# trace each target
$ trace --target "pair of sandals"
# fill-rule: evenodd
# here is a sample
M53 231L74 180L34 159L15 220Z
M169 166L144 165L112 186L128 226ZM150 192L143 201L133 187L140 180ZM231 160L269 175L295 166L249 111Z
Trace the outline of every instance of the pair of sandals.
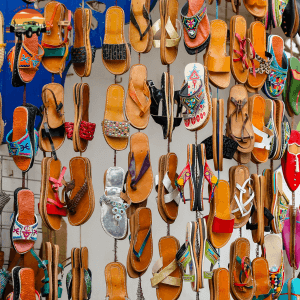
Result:
M174 76L172 75L168 76L168 72L163 72L161 79L161 88L159 89L155 86L152 80L148 80L147 83L149 87L151 96L150 113L154 121L162 127L164 140L168 138L172 141L172 134L175 128L181 124L182 118L181 116L182 106L179 96L179 91L174 91ZM175 103L177 107L176 112L174 114ZM162 112L159 116L159 110L161 106Z
M9 155L12 156L15 163L19 169L23 172L28 172L33 165L36 156L38 151L39 136L38 132L39 126L35 130L35 125L36 115L41 116L40 110L36 106L29 104L24 105L26 106L20 106L15 108L13 116L13 127L11 131L9 131L6 137L6 141L8 146Z

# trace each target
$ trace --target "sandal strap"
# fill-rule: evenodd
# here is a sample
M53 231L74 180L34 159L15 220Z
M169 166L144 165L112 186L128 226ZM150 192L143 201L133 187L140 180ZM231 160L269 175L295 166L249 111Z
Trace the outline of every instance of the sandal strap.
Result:
M70 214L73 215L76 213L76 208L86 192L88 191L88 187L87 180L85 180L84 184L81 186L79 190L73 198L74 199L70 199L67 194L67 188L65 191L65 197L67 208ZM75 186L75 182L73 180L70 184L69 182L69 188L73 186L73 190Z
M158 288L158 283L174 286L180 286L181 284L181 278L169 276L169 275L175 271L178 267L176 259L173 260L169 265L164 268L163 267L163 257L162 257L158 260L157 260L152 269L152 272L153 276L151 279L151 283L152 287Z
M188 245L188 246L184 243L178 251L176 255L177 264L180 266L184 274L183 275L183 280L187 282L195 282L195 275L185 273L187 268L190 264L192 260L190 252L190 245Z
M179 190L177 188L173 188L172 183L169 177L168 173L167 171L163 179L163 184L166 189L168 192L169 193L164 195L164 200L166 204L172 202L174 200L178 207L181 199Z
M44 134L49 140L51 148L51 152L54 159L55 160L57 160L57 157L56 152L52 138L49 127L48 128L48 124L46 121L44 124Z
M81 121L80 123L79 134L80 138L86 140L90 141L93 140L95 131L96 125L97 124L85 121Z
M104 122L102 124L104 127L104 131L106 136L112 137L123 138L128 138L130 134L130 126L128 121L121 122L117 121L113 121L105 119L104 118Z
M255 52L254 59L257 60L260 64L258 68L255 68L254 66L254 62L252 62L253 58L250 58L250 59L252 63L252 67L249 68L250 73L251 73L255 76L256 73L260 74L264 74L264 73L268 75L271 73L271 65L273 58L272 54L266 51L265 54L265 55L267 58L267 60L266 60L261 57L256 53Z
M198 27L200 23L204 17L207 13L206 1L205 0L202 6L198 12L194 15L190 17L187 17L187 16L189 9L189 2L186 2L184 6L182 7L181 12L181 18L183 25L185 28L188 34L189 38L194 39L196 38Z
M247 215L251 212L253 203L252 204L255 195L253 190L252 189L250 184L252 181L253 180L249 177L243 184L241 187L237 182L236 184L236 188L239 190L240 194L239 199L235 193L234 198L238 206L236 209L232 210L232 214L236 213L236 212L240 211L241 215L241 217L245 217ZM247 185L250 185L248 186L250 197L249 195L249 199L245 202L243 202L243 196L247 191ZM250 204L251 202L251 205L249 209L247 210L245 207Z
M148 241L151 234L151 227L150 227L146 236L138 252L136 251L135 246L134 244L133 247L133 252L137 259L140 260L140 258L142 255L145 247Z
M257 128L253 125L252 125L254 132L256 135L262 138L262 141L260 142L255 142L253 147L263 149L270 150L272 141L274 136L274 135L271 130L270 130L265 127L262 129L265 131L262 131Z
M72 122L65 122L65 129L67 136L68 139L72 140L73 138L74 127L74 123Z
M191 175L190 165L189 162L181 172L178 177L175 181L175 184L178 189L180 193L181 199L182 197L184 204L186 200L184 196L184 188L185 184L189 179Z
M48 88L44 88L42 92L42 95L43 101L47 101L47 98L45 94L45 91L47 91L51 92L52 95L55 103L56 109L56 111L60 118L61 117L62 117L61 109L63 108L63 103L58 104L56 97L56 96L53 90ZM45 104L43 107L46 108Z
M143 92L144 96L149 99L148 100L147 103L144 105L143 106L136 92L136 90L132 81L132 79L129 84L129 90L128 88L129 95L133 101L134 101L141 111L139 115L141 118L149 109L151 104L150 91L147 85L146 81L144 81L144 85Z
M12 241L18 241L22 240L27 241L34 241L34 243L37 239L37 234L38 220L36 215L34 215L35 219L35 223L31 225L24 225L22 224L18 221L19 213L18 213L15 220L12 230Z
M238 58L234 58L233 61L236 62L241 61L243 66L243 68L244 70L249 69L249 66L247 62L247 55L246 50L247 40L246 38L242 39L240 35L237 33L235 33L235 37L236 37L239 43L240 50L233 49L234 53L238 55Z
M44 54L44 50L42 46L39 43L38 46L38 53L33 53L26 47L24 43L22 43L22 44L18 60L18 68L22 69L23 68L29 69L33 69L37 70L41 62L42 58Z
M103 49L102 54L103 52L103 59L106 60L126 60L127 58L127 46L124 42L123 44L103 44L102 49Z
M136 190L136 186L139 181L149 168L150 167L150 163L149 152L147 152L147 154L145 157L139 173L136 178L136 168L134 154L132 153L129 167L129 171L131 176L131 180L130 187L134 190Z
M74 63L85 63L87 59L86 47L84 45L83 47L75 48L73 47L71 51L71 56L73 64Z
M92 288L92 273L90 269L84 269L84 279L86 288L87 298L83 299L85 300L89 300L91 298Z
M147 27L143 33L142 33L139 25L136 19L131 6L130 11L130 20L131 22L135 27L138 31L140 36L140 40L142 40L149 31L151 29L152 23L151 16L148 12L145 6L146 5L143 5L143 9L142 14L143 12L143 17L146 19L148 24Z
M251 265L251 261L249 257L245 257L241 258L238 256L236 256L236 262L240 264L242 269L238 277L235 269L234 271L234 286L238 287L239 289L243 291L245 288L249 289L253 289L253 285L249 285L249 281L250 279L249 275L252 271ZM243 282L242 277L243 273L245 275L245 279Z
M212 245L210 241L206 239L205 246L205 255L207 259L211 262L212 266L214 266L216 264L220 257L220 255L217 251L215 247Z

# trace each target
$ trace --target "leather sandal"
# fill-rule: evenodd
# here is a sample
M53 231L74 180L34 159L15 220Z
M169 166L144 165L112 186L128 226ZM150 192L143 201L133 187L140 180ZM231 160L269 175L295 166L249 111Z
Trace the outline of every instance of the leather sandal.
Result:
M234 214L235 218L234 228L240 228L244 226L248 222L253 203L254 196L254 192L251 184L252 182L249 171L247 167L242 165L234 166L229 169L230 191L232 201L231 205L232 209L231 213Z
M210 26L207 14L206 0L197 1L193 0L189 0L181 9L181 19L183 24L184 30L184 42L185 48L189 55L193 55L202 51L208 46L210 38Z
M251 23L250 27L247 32L247 45L249 68L249 74L247 82L246 87L249 92L253 92L257 93L258 90L262 88L268 76L271 72L271 67L273 55L267 51L266 33L263 23L256 21Z
M62 224L61 218L67 216L67 211L64 203L60 200L59 193L59 187L62 187L63 183L63 179L66 169L66 167L61 168L61 163L59 159L55 160L53 157L49 158L45 157L42 161L41 166L41 174L42 174L39 210L41 217L44 223L49 229L54 230L58 230L61 228Z
M132 126L138 129L145 129L149 123L150 111L151 100L150 95L150 91L147 84L147 69L144 65L140 64L136 64L131 67L130 72L129 82L127 94L126 99L126 106L125 108L126 116Z
M112 300L118 298L126 300L129 300L127 290L127 275L125 266L119 262L112 262L108 264L107 264L105 268L106 291L106 296L105 300Z
M107 70L111 73L115 75L120 75L126 73L130 67L131 58L130 55L130 49L125 39L124 32L125 16L124 12L122 8L118 6L110 6L106 12L105 21L105 32L102 50L102 57L103 63Z
M88 300L91 298L92 286L92 275L91 270L87 267L89 266L88 249L87 247L84 247L80 248L80 279L79 296L79 300Z
M171 236L165 236L160 239L158 244L160 257L153 266L152 271L153 276L151 279L151 283L152 287L156 288L156 294L158 299L167 300L175 300L179 298L181 294L183 284L182 275L182 271L178 264L177 265L176 255L180 247L179 242L175 237Z
M257 18L264 18L266 14L268 9L268 5L267 0L243 0L245 8L247 9L250 14Z
M207 221L208 235L208 239L214 247L218 249L223 247L227 244L231 237L233 231L235 219L231 212L230 193L229 183L224 180L218 180L218 184L216 186L214 190L213 197L210 201L210 212Z
M242 16L239 15L231 17L230 22L230 43L231 71L233 76L238 83L243 84L246 82L249 74L249 65L247 55L247 35L246 37L247 29L247 24L245 18Z
M184 73L185 79L184 83L179 93L180 98L182 104L184 108L182 113L186 129L193 131L201 129L206 126L210 118L211 112L211 101L209 88L208 81L208 76L206 67L198 63L191 63L186 65Z
M203 58L204 58L204 64L207 68L210 82L216 87L219 88L224 89L228 87L230 83L230 57L226 53L227 26L227 24L222 20L218 19L210 22L211 34L208 48L207 48Z
M65 123L64 110L64 90L63 86L57 83L51 83L44 86L42 91L43 109L43 118L42 123L40 127L39 134L39 148L45 152L52 152L52 156L56 156L55 151L59 149L62 145L64 141L66 136L64 123Z
M125 118L123 106L125 93L124 89L121 85L117 84L112 84L107 89L105 109L104 118L102 125L103 134L106 142L113 149L119 151L126 149L128 144L128 138L130 134L130 127L129 123Z
M74 157L70 160L69 164L70 174L70 182L65 183L65 187L63 193L67 207L68 211L68 218L70 225L74 226L78 226L83 224L87 222L93 214L95 205L95 200L93 186L92 181L91 164L89 159L84 157L78 156L80 157Z
M227 118L226 135L234 140L239 143L238 151L245 153L249 153L253 150L254 144L254 134L248 109L248 95L247 91L245 87L241 85L236 85L231 88L228 101L227 102Z
M65 69L66 60L68 56L69 52L69 33L72 29L71 22L72 15L70 10L67 9L65 5L56 1L52 1L49 3L47 3L44 9L44 14L46 26L46 33L43 34L42 41L42 46L45 51L42 61L42 63L45 69L54 74L62 74Z
M253 128L255 140L254 147L251 153L252 162L257 164L261 163L265 163L268 159L272 141L273 137L272 131L265 126L265 120L266 102L264 98L258 94L256 94L249 98L249 113Z
M92 20L92 13L91 9L77 8L74 14L74 25L75 33L74 44L71 52L73 67L76 74L80 77L89 77L91 72L93 56L96 49L91 48L90 37L90 32Z
M131 3L130 12L129 36L129 40L131 45L136 52L141 53L147 53L151 50L152 46L153 39L152 22L150 14L150 0L140 0L142 1L133 2Z
M233 298L239 300L252 300L256 288L252 273L252 267L250 257L250 242L245 238L238 238L231 244L230 251L230 262L229 266L230 282L230 291Z
M219 299L226 300L230 300L230 276L228 270L224 268L220 268L213 270L213 275L211 279L209 279L210 297L211 300L221 300Z
M130 141L130 152L128 158L128 173L126 183L126 189L127 195L133 203L140 203L146 200L149 196L152 190L153 184L153 176L150 159L150 151L148 138L146 134L138 132L131 136Z
M52 247L52 252L53 258L52 256L53 264L52 268L53 274L53 297L54 299L58 299L62 297L62 283L64 267L60 262L59 264L59 259L60 255L59 246L53 244ZM60 278L59 280L59 275L61 272Z
M35 204L33 192L27 189L17 188L14 193L14 209L13 220L10 231L11 235L11 241L14 248L19 254L24 254L32 249L37 239L37 235L38 219L34 211L34 204Z

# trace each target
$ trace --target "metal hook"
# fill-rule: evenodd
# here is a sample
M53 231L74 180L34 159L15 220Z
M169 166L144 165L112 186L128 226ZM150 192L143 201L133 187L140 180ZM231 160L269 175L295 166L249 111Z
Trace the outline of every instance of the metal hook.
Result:
M115 75L115 83L119 83L118 84L122 83L122 77L119 75Z

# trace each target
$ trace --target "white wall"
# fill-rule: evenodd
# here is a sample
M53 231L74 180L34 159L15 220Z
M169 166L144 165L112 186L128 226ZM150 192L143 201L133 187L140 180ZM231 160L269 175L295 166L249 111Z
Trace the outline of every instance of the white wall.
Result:
M91 76L82 80L89 84L91 89L90 108L90 121L97 124L95 139L89 144L88 149L83 155L91 159L93 182L96 200L95 210L90 220L82 226L81 245L88 247L89 251L90 268L93 274L93 287L92 299L104 299L106 294L104 271L106 264L113 261L114 257L113 249L114 240L105 233L100 224L100 210L99 199L103 192L103 177L104 171L113 165L113 159L114 151L107 145L102 134L101 124L104 114L106 91L110 84L114 84L114 76L108 72L102 64L101 51L97 50L96 60L93 66ZM148 270L142 277L142 285L145 299L156 299L156 292L151 286L150 282L152 266L159 257L158 248L158 240L167 233L167 226L158 213L155 197L156 193L154 188L148 200L148 207L152 209L154 249L152 262ZM167 141L163 139L161 127L150 118L149 125L143 132L148 135L150 143L151 161L154 175L158 172L158 158L167 152ZM195 141L195 133L186 130L183 123L174 132L170 150L178 155L178 171L180 172L186 164L186 145ZM167 71L167 67L162 65L160 59L160 53L158 49L152 48L151 53L141 55L141 63L146 65L148 69L148 79L152 79L157 86L159 86L162 72ZM195 220L195 212L191 212L188 204L181 203L177 220L171 227L170 232L183 244L185 237L186 222ZM183 72L186 64L195 61L195 57L187 54L181 41L177 58L170 68L171 73L175 78L175 89L179 89L184 79ZM65 87L65 113L66 121L73 121L74 117L73 96L73 85L80 81L72 69L68 72L74 75L67 77ZM64 166L68 167L68 163L71 158L78 155L73 150L72 141L66 140L63 146L58 152L58 156ZM71 247L80 247L80 231L78 227L68 226L68 252L70 255ZM229 246L239 235L239 230L235 229L227 246L221 249L220 267L227 267L229 262ZM126 261L129 244L128 238L122 241L118 241L118 261L126 265ZM117 153L117 165L127 170L127 159L130 146L125 150ZM198 143L212 134L212 124L210 120L205 128L198 132ZM135 300L138 281L128 278L128 291L130 299ZM195 299L195 294L191 289L189 283L184 283L181 299ZM228 181L228 171L230 167L237 164L234 160L230 161L224 159L224 171L220 173L220 178ZM251 259L255 258L256 245L252 241L251 232L243 228L242 235L251 241ZM207 299L209 295L208 281L205 281L205 288L200 291L200 299ZM242 6L240 12L247 18L248 28L254 19ZM223 0L219 9L219 18L225 20L225 1ZM154 22L159 18L159 5L157 4L152 13L152 18ZM122 84L127 92L129 72L122 76ZM215 19L215 3L209 8L209 20ZM219 97L227 100L229 93L229 88L224 91L219 89ZM231 3L228 3L227 23L229 26L229 19L232 15ZM138 54L132 51L132 64L138 63ZM204 216L210 211L208 202L204 200ZM250 172L256 173L256 165L249 163ZM259 166L259 173L265 168L269 168L269 163ZM291 270L286 262L286 276L291 276ZM209 270L210 264L205 259L204 270ZM67 299L64 281L63 285L64 289L63 300ZM201 52L198 56L198 62L203 63ZM6 146L1 146L1 152L7 153ZM212 87L213 97L216 97L216 89ZM179 7L183 7L184 1L180 0ZM209 165L213 170L213 162L209 160ZM14 175L21 177L20 172L16 171ZM274 164L274 170L279 164L277 160ZM68 170L64 179L69 180ZM281 29L272 31L281 34ZM128 38L128 24L125 29ZM131 134L137 131L131 127ZM235 82L231 77L231 87ZM205 187L205 197L207 197L207 187ZM300 119L295 118L295 125ZM12 162L8 168L13 168ZM21 185L17 182L15 188ZM38 158L42 158L41 151ZM34 189L39 190L37 184ZM32 171L30 176L35 176ZM4 237L6 244L8 239Z

